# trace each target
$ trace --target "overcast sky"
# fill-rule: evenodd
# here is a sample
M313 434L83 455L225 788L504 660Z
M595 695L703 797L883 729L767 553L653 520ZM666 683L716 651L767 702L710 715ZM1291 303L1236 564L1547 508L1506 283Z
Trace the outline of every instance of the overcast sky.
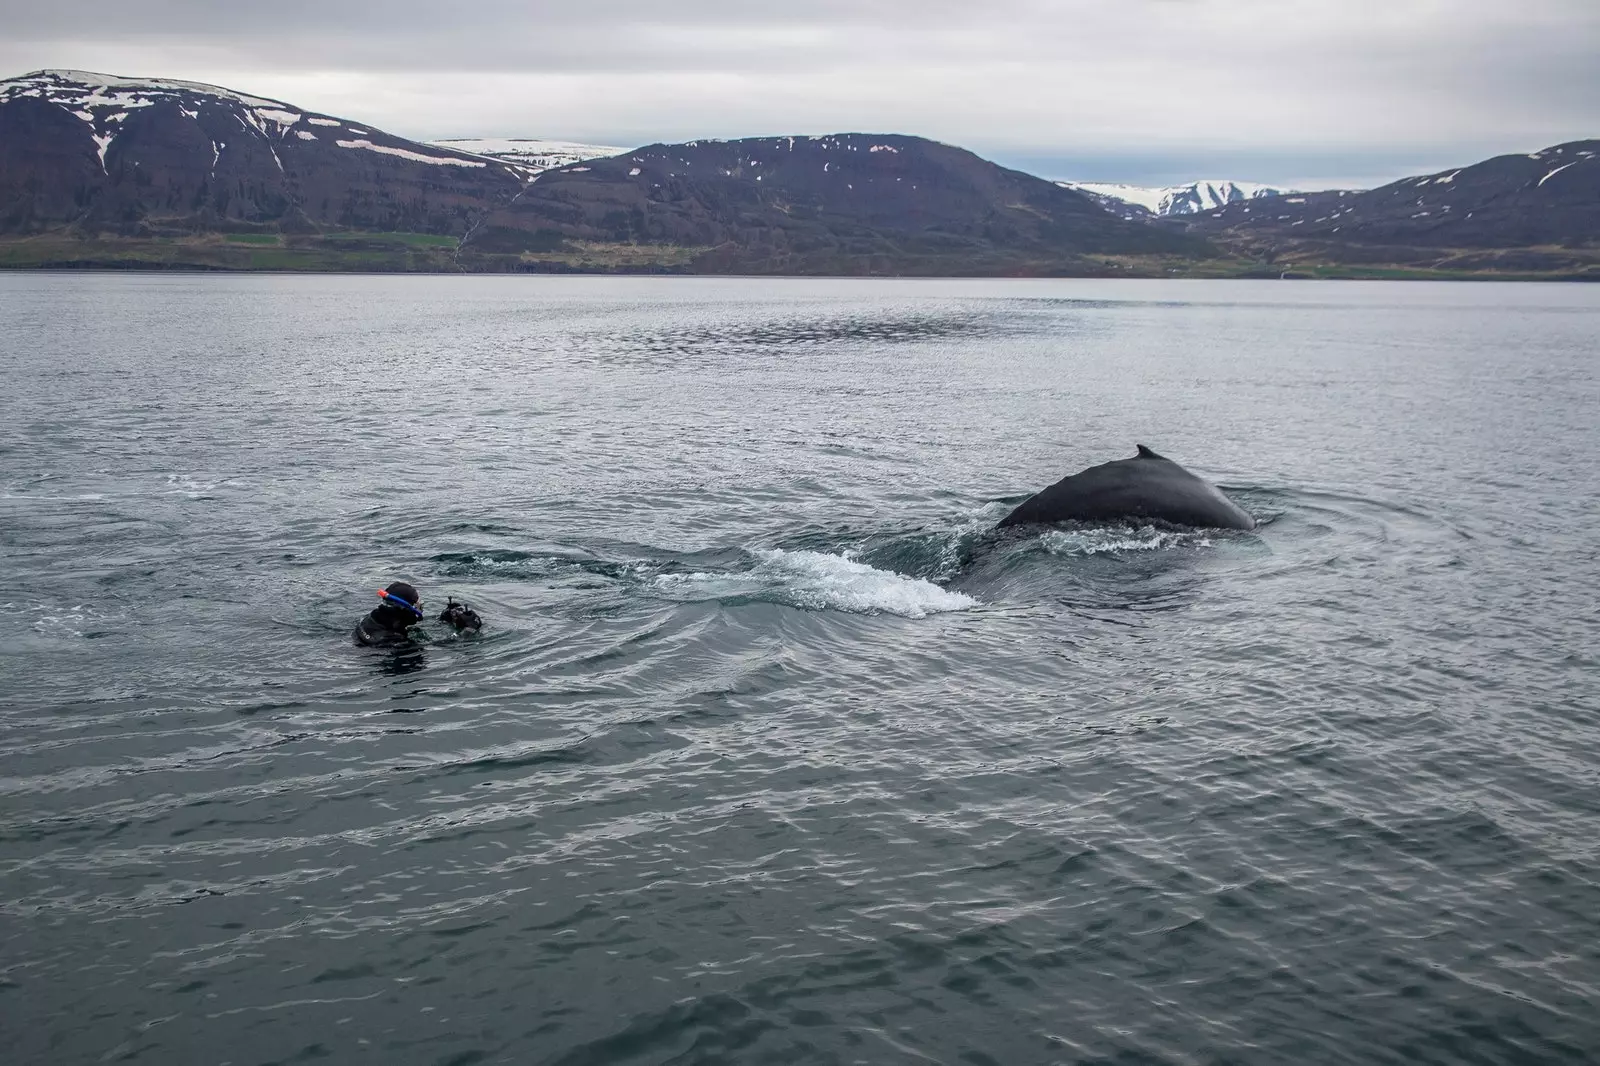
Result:
M406 137L517 136L561 138L622 146L710 137L851 131L898 132L933 137L1048 177L1160 184L1209 176L1267 181L1307 188L1368 185L1499 154L1600 135L1600 0L794 0L784 3L741 0L287 0L236 4L218 0L0 0L0 77L51 67L207 81L367 122Z

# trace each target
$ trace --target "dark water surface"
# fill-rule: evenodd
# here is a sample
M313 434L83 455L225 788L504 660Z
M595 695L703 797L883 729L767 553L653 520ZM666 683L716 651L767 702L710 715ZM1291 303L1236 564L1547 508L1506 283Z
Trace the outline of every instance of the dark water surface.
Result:
M840 1063L1592 1063L1600 1059L1600 286L1254 283L946 282L6 275L0 283L0 1006L7 1063ZM1058 530L997 542L983 534L1016 500L1072 470L1131 453L1140 441L1217 481L1263 522L1255 534L1116 528ZM354 648L349 628L394 576L413 578L432 607L465 595L490 621L480 640L440 634L405 652Z

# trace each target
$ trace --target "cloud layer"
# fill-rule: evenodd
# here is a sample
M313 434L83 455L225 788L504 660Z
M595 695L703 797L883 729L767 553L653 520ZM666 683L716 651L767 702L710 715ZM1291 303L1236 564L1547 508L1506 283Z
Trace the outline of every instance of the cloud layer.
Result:
M994 0L982 5L935 0L817 0L784 4L748 0L463 2L283 0L270 5L221 5L205 0L39 5L30 0L0 0L0 74L54 66L209 81L368 121L405 136L550 136L617 144L761 134L871 130L931 135L1052 176L1161 181L1229 167L1225 176L1315 184L1365 182L1600 133L1600 3L1588 0Z

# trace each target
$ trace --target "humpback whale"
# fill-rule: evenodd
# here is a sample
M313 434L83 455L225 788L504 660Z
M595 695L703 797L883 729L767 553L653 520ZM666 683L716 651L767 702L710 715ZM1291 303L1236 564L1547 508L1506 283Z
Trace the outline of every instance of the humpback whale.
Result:
M1256 525L1254 518L1209 483L1141 444L1135 457L1109 462L1069 476L1031 496L997 524L997 528L1075 520L1080 521L1155 520L1184 526L1252 530Z

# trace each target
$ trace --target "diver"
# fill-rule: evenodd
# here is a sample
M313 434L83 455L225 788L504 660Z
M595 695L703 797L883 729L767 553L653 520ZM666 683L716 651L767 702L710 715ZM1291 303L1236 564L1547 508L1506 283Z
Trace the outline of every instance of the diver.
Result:
M356 643L369 646L394 644L411 641L410 629L425 619L419 591L407 581L395 581L378 593L381 603L358 622L352 635ZM439 616L439 621L449 624L460 633L481 631L483 623L480 616L467 605L450 598L445 609Z

